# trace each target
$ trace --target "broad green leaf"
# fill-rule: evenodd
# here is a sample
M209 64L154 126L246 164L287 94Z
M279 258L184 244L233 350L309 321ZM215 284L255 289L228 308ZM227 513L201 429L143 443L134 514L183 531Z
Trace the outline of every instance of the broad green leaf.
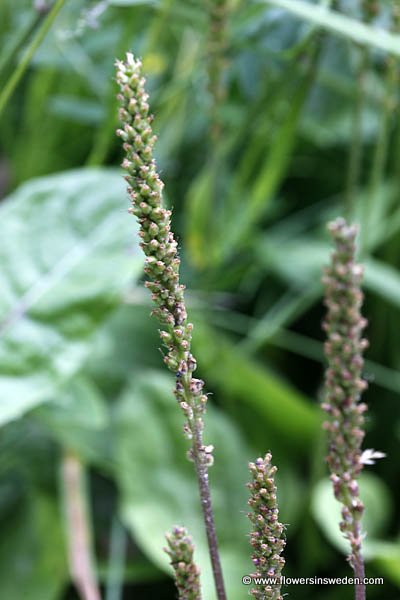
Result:
M58 386L70 378L81 366L90 351L92 337L100 325L119 303L121 293L141 270L142 262L135 239L135 223L126 213L125 187L119 172L114 170L91 169L71 171L64 174L34 180L22 186L0 206L1 237L0 258L0 272L2 292L0 302L0 424L15 419L31 408L53 396Z
M110 462L110 452L111 438L109 428L109 411L104 398L91 379L80 373L59 390L56 396L38 407L33 411L32 416L40 421L49 431L52 437L56 439L62 446L73 451L87 463L106 465Z
M360 476L360 496L365 506L365 512L363 516L362 527L368 534L363 543L363 553L367 559L374 557L373 543L384 531L390 519L392 508L390 493L383 481L372 473L366 472ZM348 542L344 538L339 528L341 505L334 497L330 479L326 478L319 481L313 490L312 507L312 512L315 519L330 542L338 549L343 552L349 552ZM370 543L372 544L370 552Z
M9 600L58 600L68 579L68 572L64 546L64 540L59 510L54 501L46 496L36 493L29 496L29 501L22 505L18 506L2 525L2 538L0 544L0 597Z
M396 34L390 33L380 28L376 28L339 13L328 8L326 6L318 5L301 0L262 0L267 4L282 8L313 25L320 27L334 34L357 43L384 51L395 55L400 56L400 36Z
M85 367L85 372L90 376L107 399L111 401L118 397L129 378L135 373L147 368L158 368L163 364L158 331L159 323L150 317L151 308L146 290L137 288L132 291L129 301L132 303L121 305L95 336L93 350Z
M307 445L313 438L320 425L319 409L311 403L302 394L265 366L250 358L226 336L210 328L203 322L196 322L194 333L194 351L211 387L215 386L230 402L237 401L244 405L248 404L253 406L262 415L265 420L266 431L271 431L277 433L287 446L293 447L307 451Z
M108 419L108 411L102 398L95 386L88 378L80 374L67 384L52 401L38 408L37 414L57 428L76 427L83 427L88 429L101 430L107 425Z
M121 399L116 415L115 430L117 467L116 476L120 491L122 518L133 534L135 541L146 555L163 570L169 571L168 560L162 549L165 545L164 533L175 524L183 524L188 528L194 538L196 546L195 558L201 566L204 589L204 600L211 600L214 596L210 567L193 466L185 457L190 443L184 438L182 430L183 418L172 392L174 384L173 379L156 371L147 371L135 377ZM254 459L233 424L211 405L206 414L205 443L215 443L215 463L210 470L210 479L221 553L230 600L241 600L244 595L240 577L251 568L250 553L246 536L249 527L245 513L248 495L245 485L247 478L247 463L249 459Z

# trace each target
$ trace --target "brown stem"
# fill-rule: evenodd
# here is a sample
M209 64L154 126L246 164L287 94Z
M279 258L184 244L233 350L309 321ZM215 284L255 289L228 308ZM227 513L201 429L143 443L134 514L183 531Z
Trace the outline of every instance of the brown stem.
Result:
M210 492L208 473L208 468L205 462L204 458L202 438L202 432L195 419L195 421L192 429L193 433L193 456L198 482L201 504L209 550L210 557L217 596L218 600L226 600L226 595L221 564L220 559L215 525Z
M62 467L62 477L64 492L67 529L69 564L72 579L82 600L102 600L94 572L91 557L90 529L88 522L88 517L83 494L83 467L78 457L70 452L66 452L63 458Z
M365 600L366 596L366 591L364 582L365 574L365 569L363 557L360 550L353 553L353 568L355 577L362 583L355 583L355 600Z

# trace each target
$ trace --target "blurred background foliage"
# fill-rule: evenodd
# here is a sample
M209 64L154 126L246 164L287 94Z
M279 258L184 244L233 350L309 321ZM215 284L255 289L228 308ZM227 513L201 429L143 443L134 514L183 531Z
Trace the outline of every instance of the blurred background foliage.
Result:
M196 539L197 558L202 568L206 600L213 596L194 478L181 433L182 419L171 392L173 383L163 368L156 323L149 318L150 302L142 284L142 261L120 169L121 147L113 132L117 124L113 62L130 49L143 58L158 137L157 158L180 244L189 308L195 327L195 354L211 395L206 439L215 445L216 462L210 473L229 600L246 597L240 578L252 570L246 536L247 462L270 449L279 468L278 487L282 519L287 525L287 576L350 576L324 463L325 443L318 404L323 381L321 268L330 255L325 223L345 210L361 223L361 252L365 267L365 307L370 341L365 372L369 382L367 446L387 452L388 458L366 472L362 487L365 504L367 575L385 577L385 586L369 586L368 598L396 599L400 592L399 470L400 414L400 313L400 211L399 18L397 1L354 0L307 2L300 0L117 0L57 2L48 14L45 2L2 0L0 7L0 196L0 273L1 281L0 314L0 596L9 600L70 600L78 597L68 572L67 547L72 525L65 517L70 496L65 466L72 459L81 470L80 495L85 499L103 599L175 598L163 540L164 531L176 523L187 525ZM303 587L287 589L293 598L351 599L352 587Z

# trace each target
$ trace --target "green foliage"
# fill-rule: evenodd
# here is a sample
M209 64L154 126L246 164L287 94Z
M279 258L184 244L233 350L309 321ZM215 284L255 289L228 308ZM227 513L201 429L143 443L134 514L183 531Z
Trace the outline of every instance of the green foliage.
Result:
M174 383L164 374L156 321L150 319L150 299L139 280L143 266L134 219L127 215L126 187L117 166L122 152L114 133L117 121L113 61L130 50L143 58L158 141L155 150L178 240L199 373L210 395L205 437L215 448L215 465L209 470L230 600L245 597L241 577L252 570L246 533L247 461L271 451L278 466L277 483L281 519L287 526L286 575L349 575L337 526L338 516L326 475L318 402L322 386L321 267L328 262L329 242L324 223L343 212L349 152L354 136L355 107L361 84L364 103L360 124L361 172L354 199L354 217L361 225L361 261L365 263L367 333L371 344L366 356L368 415L366 445L386 452L389 456L366 475L362 491L367 507L365 522L368 576L385 576L385 587L369 587L368 598L397 598L400 585L399 529L393 507L399 505L398 472L400 357L398 342L399 315L400 147L398 75L399 38L389 2L379 3L381 13L369 23L361 22L359 1L317 2L286 0L227 2L226 51L223 61L223 101L214 108L208 75L213 71L208 4L190 0L66 2L43 40L44 16L36 13L30 0L0 2L0 86L3 91L29 48L34 50L0 116L0 424L0 597L12 600L75 600L75 592L70 589L63 530L60 467L65 450L74 452L87 470L98 571L105 598L132 597L174 598L163 536L175 523L185 525L193 535L207 599L214 598L192 467L184 458L188 445L181 435L182 419L171 391ZM300 586L287 591L299 600L321 595L321 590ZM114 530L118 521L129 541L115 550ZM322 592L333 600L347 598L351 591L336 587ZM211 121L218 120L220 136L210 136ZM367 57L365 72L360 76L362 48Z
M196 541L196 561L201 569L205 597L212 597L213 583L209 568L209 561L200 508L197 498L197 488L192 466L186 459L188 444L182 436L183 419L171 397L173 380L156 372L148 371L135 378L123 395L116 409L116 441L117 481L120 487L123 519L146 554L161 568L166 569L168 565L163 552L164 532L173 524L185 523ZM243 510L246 505L247 493L245 486L247 475L246 466L251 454L232 423L215 409L209 409L206 419L206 442L221 438L225 442L218 446L215 455L215 464L209 475L213 492L215 514L218 525L222 561L226 574L229 598L238 599L243 595L240 585L240 570L249 566L246 536L247 523ZM233 521L231 515L238 515ZM141 460L136 460L139 453Z
M360 493L365 504L365 514L363 522L363 529L369 533L365 543L365 553L369 555L369 543L373 544L386 529L392 513L391 499L388 490L380 479L370 473L364 473L360 479ZM337 524L340 519L340 504L333 496L331 492L331 481L327 478L318 482L313 491L312 508L313 515L316 520L329 540L343 552L348 552L348 545L338 529Z
M125 217L121 200L123 187L117 174L110 171L84 170L31 181L3 203L0 210L2 229L1 261L3 269L3 278L1 308L2 320L0 350L0 394L2 398L0 422L4 423L21 415L53 394L55 389L78 371L89 353L92 336L110 312L120 301L120 294L134 274L141 269L142 260L131 251L132 230Z
M1 571L0 593L11 600L18 600L22 596L31 600L51 600L60 594L68 578L65 551L65 542L63 534L61 514L53 499L38 492L27 497L23 503L14 507L12 513L2 525L3 537L0 546L0 557Z

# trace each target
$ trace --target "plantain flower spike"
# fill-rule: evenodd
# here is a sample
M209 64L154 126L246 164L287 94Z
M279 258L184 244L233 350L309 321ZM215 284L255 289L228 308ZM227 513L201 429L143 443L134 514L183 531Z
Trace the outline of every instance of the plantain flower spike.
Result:
M278 521L279 513L277 502L276 487L274 479L277 468L271 464L271 454L267 453L264 458L258 458L255 463L250 463L249 468L252 479L248 485L251 495L248 503L251 509L248 515L253 527L250 536L250 543L252 547L252 560L256 570L250 577L255 578L270 579L270 583L263 583L250 591L251 595L258 600L282 600L280 579L285 562L281 555L285 545L284 526Z
M119 116L121 127L116 133L123 141L125 158L122 164L127 173L128 190L132 203L130 211L137 217L140 227L141 246L145 255L145 271L149 278L145 285L152 293L152 299L156 306L152 313L164 326L160 336L167 350L164 360L169 369L175 373L176 377L175 395L181 408L187 419L184 429L189 440L195 438L195 430L201 431L203 427L202 416L205 410L207 398L203 391L204 382L192 376L198 364L191 353L192 325L187 319L184 295L185 286L179 283L180 260L178 254L177 243L171 230L171 212L164 207L162 195L163 183L159 177L153 155L153 149L156 139L151 127L152 116L149 112L148 95L145 90L145 80L141 74L141 61L134 58L131 53L127 53L125 62L116 60L116 79L120 89L118 99L120 103ZM201 445L199 457L206 467L212 464L212 446ZM189 458L193 459L193 451L189 451Z
M326 332L325 352L328 364L325 376L325 395L322 407L330 417L323 427L328 431L329 447L327 460L330 470L335 498L342 504L342 517L340 528L350 544L350 552L349 561L357 576L363 577L364 569L362 553L362 542L361 519L364 509L359 492L358 479L366 458L361 449L364 433L364 414L367 408L365 403L361 402L361 396L367 385L362 377L363 363L363 353L368 344L362 333L368 321L360 315L363 297L361 289L363 269L355 260L355 244L357 229L354 225L348 225L344 219L339 218L328 226L334 242L334 251L331 257L331 264L325 270L323 279L327 312L323 326Z
M182 527L174 527L171 533L167 533L166 536L168 547L164 549L171 559L171 565L174 569L175 581L179 596L179 600L201 600L200 573L199 569L193 560L194 548L193 542L186 529Z

